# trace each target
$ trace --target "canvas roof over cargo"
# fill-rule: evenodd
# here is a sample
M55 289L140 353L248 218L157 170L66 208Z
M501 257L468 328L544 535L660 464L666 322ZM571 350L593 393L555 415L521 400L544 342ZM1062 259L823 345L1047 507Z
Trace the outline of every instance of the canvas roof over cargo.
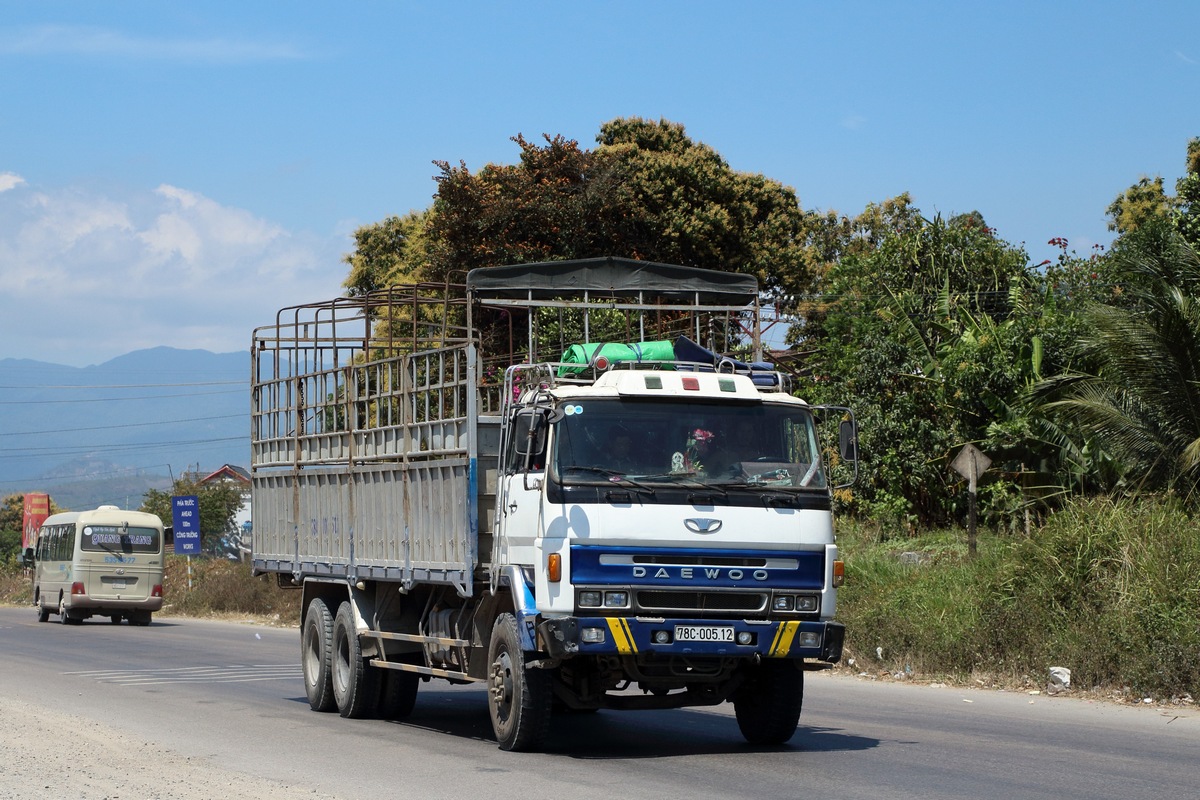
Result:
M562 361L573 347L594 351L593 343L617 342L638 347L639 343L672 342L682 335L724 351L748 345L757 361L761 350L757 326L758 285L755 276L612 257L474 269L467 274L467 291L471 302L473 334L482 338L486 363L497 366L521 362Z

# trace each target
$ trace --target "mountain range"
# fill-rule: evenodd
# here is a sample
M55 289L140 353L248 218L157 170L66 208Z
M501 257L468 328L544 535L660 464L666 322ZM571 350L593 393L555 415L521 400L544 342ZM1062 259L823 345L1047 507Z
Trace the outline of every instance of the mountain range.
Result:
M129 353L98 365L79 368L24 359L0 359L0 496L46 490L59 507L77 510L108 503L136 509L149 488L165 489L185 471L207 474L226 464L249 466L249 353L226 353L158 347Z

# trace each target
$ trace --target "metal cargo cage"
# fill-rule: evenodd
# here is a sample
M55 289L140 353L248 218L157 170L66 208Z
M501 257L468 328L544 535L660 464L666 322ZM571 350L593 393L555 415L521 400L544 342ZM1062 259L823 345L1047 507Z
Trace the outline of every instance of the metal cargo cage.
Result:
M252 345L251 461L255 571L338 578L444 583L471 595L474 571L490 554L490 533L501 410L505 403L504 374L511 365L559 361L573 343L596 341L641 342L685 336L726 352L737 347L756 360L760 354L757 282L753 276L614 258L602 258L474 269L462 283L424 283L282 309L272 324L255 329ZM577 382L595 379L593 366L585 363L569 377Z

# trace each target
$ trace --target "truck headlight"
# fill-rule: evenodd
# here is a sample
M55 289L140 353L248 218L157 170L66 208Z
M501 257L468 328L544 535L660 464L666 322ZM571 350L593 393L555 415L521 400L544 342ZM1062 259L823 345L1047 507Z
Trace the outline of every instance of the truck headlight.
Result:
M628 606L629 602L629 596L627 591L610 591L604 593L604 606L610 608L623 608Z
M579 603L580 607L586 607L597 608L601 606L602 602L602 592L594 590L584 590L579 592Z

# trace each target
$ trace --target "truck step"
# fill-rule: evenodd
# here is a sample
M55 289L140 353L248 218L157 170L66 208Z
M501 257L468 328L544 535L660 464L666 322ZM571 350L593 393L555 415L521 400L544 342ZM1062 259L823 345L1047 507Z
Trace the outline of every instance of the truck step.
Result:
M469 640L394 632L369 630L362 634L382 640L393 640L427 644L436 644L448 647L468 647L472 645Z
M368 662L373 666L382 668L400 670L435 677L466 681L475 681L480 679L474 678L466 673L461 672L397 662L393 662L380 659L373 659Z

